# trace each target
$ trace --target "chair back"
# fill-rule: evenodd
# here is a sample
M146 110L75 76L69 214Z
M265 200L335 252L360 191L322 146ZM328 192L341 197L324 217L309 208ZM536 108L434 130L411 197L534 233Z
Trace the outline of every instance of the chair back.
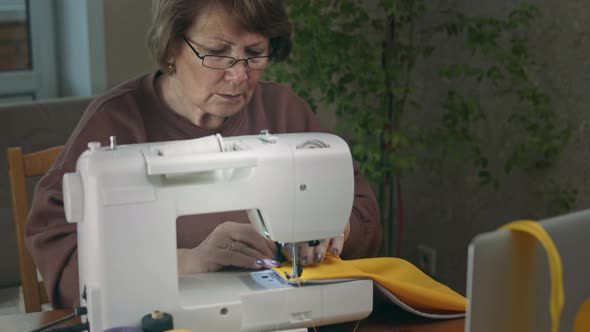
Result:
M9 147L7 152L8 167L14 226L15 225L20 277L21 281L26 312L36 312L41 311L41 305L49 302L46 290L42 281L38 281L37 269L35 263L32 258L25 245L24 239L25 233L25 226L29 209L29 196L27 192L26 179L30 177L38 177L44 175L51 166L56 158L63 150L63 146L58 146L24 155L20 147Z

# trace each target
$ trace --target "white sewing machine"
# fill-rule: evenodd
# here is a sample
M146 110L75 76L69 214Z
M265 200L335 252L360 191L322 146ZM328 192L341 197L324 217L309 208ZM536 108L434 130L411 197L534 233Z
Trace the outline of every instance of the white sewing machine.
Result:
M351 156L347 144L338 136L322 133L305 133L274 135L264 131L259 135L230 137L212 136L194 140L117 146L113 137L110 146L101 147L97 142L88 143L89 149L79 157L76 173L64 174L64 202L67 221L77 223L79 272L81 305L87 306L90 329L95 332L118 326L140 326L141 317L155 310L171 313L175 327L194 331L274 331L316 326L363 319L372 311L372 280L366 280L298 287L285 282L272 271L207 273L179 278L177 272L176 220L178 216L236 210L247 210L252 223L260 233L277 242L292 243L328 238L341 235L350 215L354 192L354 180Z

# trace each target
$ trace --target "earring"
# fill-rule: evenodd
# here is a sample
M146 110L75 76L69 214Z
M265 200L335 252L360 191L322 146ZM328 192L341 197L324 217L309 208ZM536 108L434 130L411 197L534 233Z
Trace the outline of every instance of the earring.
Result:
M168 63L168 72L171 76L172 75L175 73L176 69L175 64L173 63Z

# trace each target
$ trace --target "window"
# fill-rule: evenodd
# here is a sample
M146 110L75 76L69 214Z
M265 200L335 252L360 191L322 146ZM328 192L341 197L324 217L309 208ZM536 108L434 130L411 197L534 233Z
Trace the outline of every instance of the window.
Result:
M0 102L39 99L57 96L57 88L53 12L53 1L43 0L0 0Z

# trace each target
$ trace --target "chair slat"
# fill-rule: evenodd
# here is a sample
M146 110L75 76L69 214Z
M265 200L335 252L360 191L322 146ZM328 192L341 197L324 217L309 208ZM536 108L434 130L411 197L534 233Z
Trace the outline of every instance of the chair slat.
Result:
M39 282L37 278L37 269L34 261L25 245L24 236L27 217L29 210L29 198L26 185L26 177L40 176L47 172L55 159L63 150L63 146L58 146L41 151L23 155L21 147L11 147L7 149L8 168L13 216L13 220L15 228L17 247L19 262L19 269L26 312L37 312L42 310L41 305L49 301L43 282Z
M25 176L40 176L46 173L53 163L53 162L57 157L63 150L64 146L57 146L44 150L25 155L24 158L24 162Z

